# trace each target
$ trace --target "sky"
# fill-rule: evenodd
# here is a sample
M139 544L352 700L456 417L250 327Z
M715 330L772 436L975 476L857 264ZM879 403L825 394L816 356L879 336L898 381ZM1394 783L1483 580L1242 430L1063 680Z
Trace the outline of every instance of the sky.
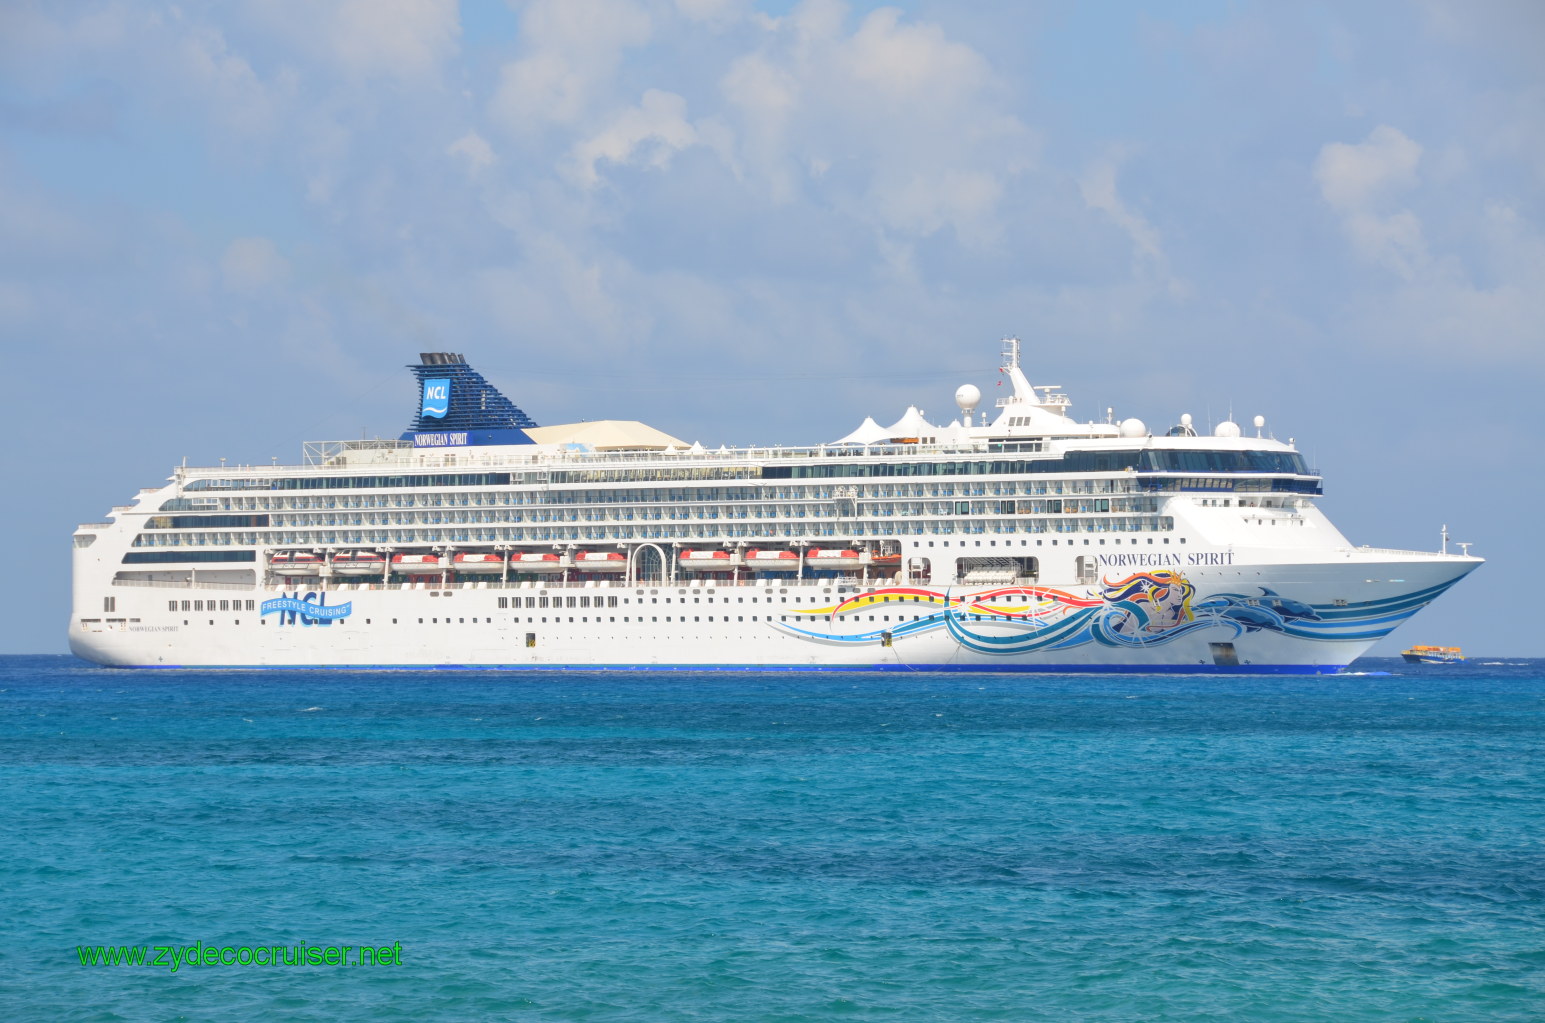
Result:
M1374 650L1389 654L1412 642L1461 644L1472 654L1545 656L1532 605L1494 597L1545 561L1540 395L1545 371L1545 4L1533 2L919 2L886 5L832 0L229 0L209 3L0 1L0 333L16 427L2 457L12 486L3 519L20 575L0 592L0 653L65 651L71 532L187 464L298 462L303 441L400 434L417 408L409 364L423 351L459 351L540 424L633 418L704 445L829 442L870 416L889 423L911 404L946 422L962 382L993 392L1000 337L1020 336L1031 380L1064 385L1079 419L1136 416L1161 430L1189 411L1203 424L1261 415L1326 475L1324 510L1355 544L1432 551L1445 524L1489 563Z

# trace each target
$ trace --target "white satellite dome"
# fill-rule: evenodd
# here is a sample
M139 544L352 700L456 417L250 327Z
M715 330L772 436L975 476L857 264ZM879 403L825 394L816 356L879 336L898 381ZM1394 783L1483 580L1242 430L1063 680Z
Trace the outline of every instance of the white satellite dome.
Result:
M1129 418L1122 421L1119 426L1120 436L1126 438L1139 438L1147 435L1147 429L1145 424L1142 420L1135 418Z
M981 390L973 384L965 384L958 388L954 396L958 407L968 416L974 411L981 401Z
M1238 438L1241 434L1241 429L1239 425L1230 420L1225 420L1217 425L1214 432L1215 436L1221 438Z

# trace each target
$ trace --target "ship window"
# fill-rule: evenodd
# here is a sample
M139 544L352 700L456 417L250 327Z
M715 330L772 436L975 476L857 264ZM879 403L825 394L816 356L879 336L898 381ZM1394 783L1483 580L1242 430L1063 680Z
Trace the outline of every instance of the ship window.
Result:
M245 600L245 610L251 611L256 609L254 600Z
M225 611L229 610L229 600L220 600L220 610Z
M185 612L191 610L190 606L191 602L187 600L180 601L180 610Z
M508 597L499 597L498 599L497 606L502 609L508 609Z
M168 610L174 612L178 610L178 601L168 601Z
M537 644L535 632L528 632L525 636L525 645L529 648L534 648Z

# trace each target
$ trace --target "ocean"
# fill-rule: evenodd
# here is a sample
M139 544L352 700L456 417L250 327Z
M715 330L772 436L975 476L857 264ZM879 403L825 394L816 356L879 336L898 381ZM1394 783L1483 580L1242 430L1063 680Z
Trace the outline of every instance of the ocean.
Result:
M59 656L0 658L0 1015L4 1020L1030 1021L1539 1021L1545 1011L1545 662L1497 658L1431 668L1370 660L1332 678L968 676L111 671ZM147 949L147 965L106 965L91 958L134 946ZM343 948L340 964L305 964L306 950Z

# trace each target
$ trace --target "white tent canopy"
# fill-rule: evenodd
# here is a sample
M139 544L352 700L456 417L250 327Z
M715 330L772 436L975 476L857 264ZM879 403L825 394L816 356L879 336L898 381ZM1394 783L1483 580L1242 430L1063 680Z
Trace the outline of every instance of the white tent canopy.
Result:
M867 446L887 440L891 435L883 428L878 425L872 417L866 417L859 427L848 435L831 443L835 445L851 444Z
M914 438L931 437L937 432L937 428L928 423L919 410L914 406L910 406L899 421L886 429L885 434L887 438Z

